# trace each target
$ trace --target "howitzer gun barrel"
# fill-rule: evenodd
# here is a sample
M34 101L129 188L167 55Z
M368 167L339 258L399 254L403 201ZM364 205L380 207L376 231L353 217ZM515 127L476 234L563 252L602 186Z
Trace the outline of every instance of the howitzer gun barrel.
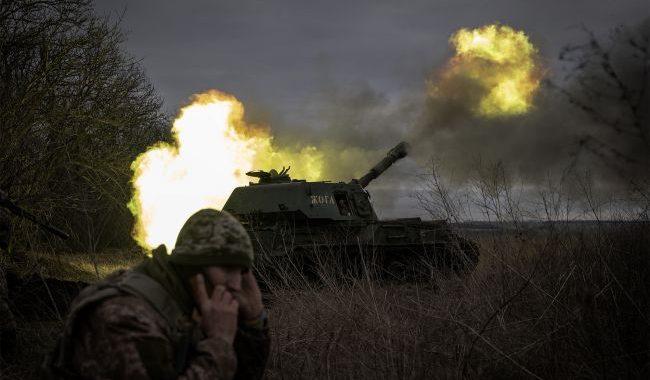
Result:
M408 150L410 149L410 145L406 142L401 142L398 144L388 152L386 156L363 176L357 182L364 188L373 180L382 174L386 170L394 163L398 160L404 157L408 154Z

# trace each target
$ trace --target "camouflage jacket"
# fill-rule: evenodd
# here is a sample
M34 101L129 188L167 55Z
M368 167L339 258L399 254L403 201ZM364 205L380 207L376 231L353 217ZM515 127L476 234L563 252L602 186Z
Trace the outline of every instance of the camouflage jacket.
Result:
M166 321L149 305L141 299L132 296L112 297L91 311L78 327L77 343L73 352L73 366L82 378L106 379L230 379L234 377L238 367L245 369L251 374L260 373L259 366L264 367L266 346L268 340L267 331L244 330L240 328L235 346L243 348L238 352L228 343L218 338L210 338L198 340L188 354L187 367L177 375L174 365L176 358L176 348Z
M124 290L119 283L135 271L128 271L113 276L102 283L86 288L74 302L61 339L53 358L57 368L65 370L57 373L59 377L74 377L94 379L254 379L262 377L270 345L267 325L250 327L241 322L235 339L234 346L219 338L206 338L195 325L186 309L181 313L164 312L168 306L157 307L156 304L177 305L164 293L157 302L148 295L143 297ZM101 295L108 290L108 296ZM122 289L118 294L114 289Z

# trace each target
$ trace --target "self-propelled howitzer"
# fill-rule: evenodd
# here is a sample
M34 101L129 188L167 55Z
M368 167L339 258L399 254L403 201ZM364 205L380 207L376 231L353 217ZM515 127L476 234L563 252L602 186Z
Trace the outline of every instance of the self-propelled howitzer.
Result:
M387 155L361 178L346 182L311 181L291 179L288 174L289 169L249 172L248 175L259 178L258 182L234 189L224 206L225 210L237 217L244 225L250 234L258 257L265 263L283 262L287 258L299 258L302 263L313 262L316 255L321 263L324 256L333 256L338 260L358 262L360 258L371 256L374 262L379 262L381 270L393 274L405 268L422 267L422 260L439 267L451 268L464 271L473 269L478 260L477 245L455 234L444 220L424 221L419 218L404 218L389 220L379 220L375 212L365 187L397 161L408 154L409 144L402 142L389 151Z

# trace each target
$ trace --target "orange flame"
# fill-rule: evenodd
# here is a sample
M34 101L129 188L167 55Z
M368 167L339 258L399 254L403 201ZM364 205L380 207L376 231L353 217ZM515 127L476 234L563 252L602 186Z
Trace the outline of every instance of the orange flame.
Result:
M292 149L275 147L268 129L244 123L244 107L234 96L214 90L194 96L192 103L181 110L173 125L172 131L174 144L160 143L139 156L132 164L134 195L128 205L136 220L133 235L138 244L148 250L164 243L170 251L174 246L177 234L188 217L202 208L221 208L234 188L248 184L250 179L243 173L258 168L280 167L290 162L292 174L311 180L319 180L323 165L323 156L315 147L305 146Z

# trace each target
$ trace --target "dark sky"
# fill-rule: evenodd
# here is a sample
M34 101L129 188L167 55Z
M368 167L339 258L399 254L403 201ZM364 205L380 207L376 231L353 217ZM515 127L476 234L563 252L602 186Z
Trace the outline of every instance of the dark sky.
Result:
M582 36L577 27L583 24L592 29L601 31L618 24L636 23L650 14L650 3L646 0L609 1L605 0L538 0L530 1L514 0L362 1L249 1L102 0L97 0L97 13L118 15L125 12L122 24L128 34L127 50L142 61L152 81L164 99L167 109L173 112L192 94L208 88L216 88L232 93L244 101L264 105L290 123L302 123L313 102L317 102L320 94L333 86L341 87L367 85L388 95L422 91L424 74L449 56L449 36L461 27L477 27L488 23L499 22L524 30L549 59L554 59L562 45Z
M449 36L462 27L472 28L496 22L524 30L539 49L546 64L557 77L562 72L557 59L560 48L568 43L584 41L581 24L603 36L611 28L620 24L633 25L650 16L650 2L646 0L608 1L604 0L540 1L507 0L369 1L250 1L95 0L98 14L119 17L123 12L122 27L128 33L127 52L140 59L150 79L164 100L166 112L174 113L192 94L213 88L231 93L244 102L252 118L268 122L279 137L286 135L314 136L321 138L343 133L346 122L373 124L360 129L356 136L345 137L360 143L367 136L368 149L382 149L391 145L417 116L418 110L410 108L410 100L423 97L425 78L450 57ZM387 109L399 109L398 113L382 111L360 121L355 119L355 101L361 100L358 106L368 108L367 98ZM383 203L393 203L404 209L410 201L393 199ZM380 129L364 135L375 123L377 128L386 128L385 139ZM402 172L416 168L416 163L402 165ZM390 185L385 189L378 184L376 192L392 192ZM385 120L402 125L384 126ZM346 104L344 111L339 111L341 102Z

